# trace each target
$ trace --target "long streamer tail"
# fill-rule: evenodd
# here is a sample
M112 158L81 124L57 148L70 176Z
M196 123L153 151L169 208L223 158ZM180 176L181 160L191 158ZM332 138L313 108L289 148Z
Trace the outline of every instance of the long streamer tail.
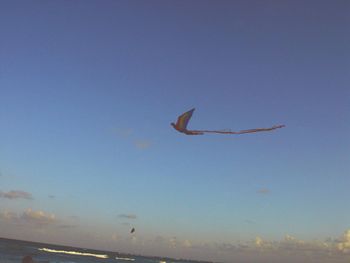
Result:
M228 134L238 134L253 133L258 132L271 131L276 129L285 127L285 125L275 125L275 126L268 128L260 128L244 130L239 131L221 130L191 130L191 132L198 133L211 133Z

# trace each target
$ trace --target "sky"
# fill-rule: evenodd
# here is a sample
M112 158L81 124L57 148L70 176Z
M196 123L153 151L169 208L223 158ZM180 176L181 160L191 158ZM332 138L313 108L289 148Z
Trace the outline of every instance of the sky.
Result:
M345 0L275 1L205 1L96 1L35 1L1 0L0 8L0 236L4 237L149 255L166 256L225 262L350 262L350 213L348 208L350 177L350 121L350 2ZM207 134L200 136L187 136L174 130L170 125L179 115L196 107L188 129L226 129L239 130L285 124L285 128L269 132L238 135ZM131 226L136 228L135 234L130 234Z

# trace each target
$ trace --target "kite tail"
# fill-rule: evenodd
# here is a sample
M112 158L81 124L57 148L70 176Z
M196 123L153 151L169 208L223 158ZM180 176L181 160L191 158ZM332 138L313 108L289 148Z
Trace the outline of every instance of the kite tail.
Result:
M270 128L260 128L252 129L237 131L238 132L227 130L194 130L191 132L200 133L211 133L228 134L236 134L253 133L258 132L271 131L276 129L285 127L285 125L276 125Z

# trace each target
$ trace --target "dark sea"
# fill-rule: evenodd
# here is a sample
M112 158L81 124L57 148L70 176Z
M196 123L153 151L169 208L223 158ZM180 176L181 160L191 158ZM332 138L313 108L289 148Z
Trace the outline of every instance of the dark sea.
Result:
M165 258L147 257L116 253L117 252L110 252L87 249L56 245L23 241L0 238L0 263L21 263L24 256L29 255L32 257L35 263L166 263L188 263L199 262L197 261L177 260L175 259Z

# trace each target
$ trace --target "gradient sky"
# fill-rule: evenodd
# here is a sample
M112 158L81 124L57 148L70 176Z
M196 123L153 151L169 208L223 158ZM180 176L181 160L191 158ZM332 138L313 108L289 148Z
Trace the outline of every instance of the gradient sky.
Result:
M160 255L231 262L236 259L245 262L348 262L350 253L350 214L349 209L350 135L350 1L342 1L122 1L13 1L1 0L0 8L0 236L151 255ZM286 128L270 132L236 136L224 135L185 136L173 130L170 124L180 114L196 106L189 128L198 129L228 129L237 130L285 124ZM134 236L129 235L131 225L137 229Z

